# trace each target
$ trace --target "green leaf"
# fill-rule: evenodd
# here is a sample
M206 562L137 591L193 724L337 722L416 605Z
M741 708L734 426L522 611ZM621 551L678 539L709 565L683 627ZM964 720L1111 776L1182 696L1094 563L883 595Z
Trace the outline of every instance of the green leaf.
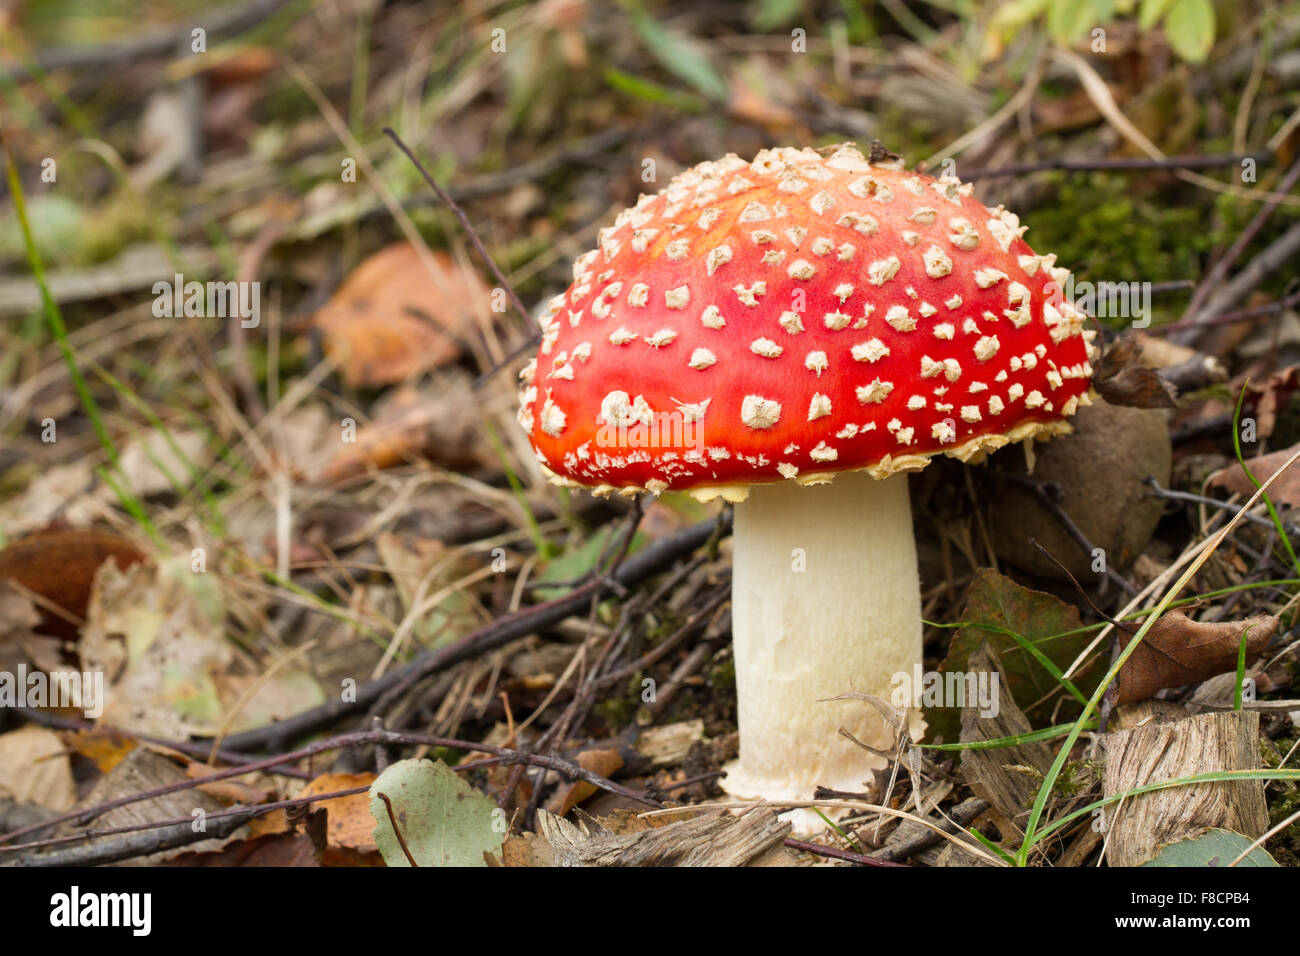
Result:
M1057 722L1080 712L1080 707L1068 699L1056 710L1061 695L1054 695L1044 707L1038 701L1060 683L1051 671L1062 672L1088 644L1093 635L1086 631L1075 633L1081 626L1078 610L1049 594L1023 588L1014 581L990 569L980 569L973 579L962 615L964 625L950 643L948 654L939 671L944 674L967 671L969 658L985 640L997 654L1008 677L1005 689L1033 722L1047 723L1055 712ZM960 710L954 707L926 708L925 717L930 729L928 736L942 735L947 742L960 739ZM1085 694L1090 693L1100 676L1099 666L1074 677L1074 684ZM1022 641L1032 647L1036 655L1022 646ZM1038 657L1051 664L1046 667Z
M605 525L590 534L577 548L567 551L546 563L544 569L537 577L537 584L552 582L569 582L585 576L595 570L602 556L610 560L616 555L624 530L610 525ZM537 594L545 601L561 596L571 590L571 585L567 584L551 588L537 588ZM633 535L632 543L628 553L632 554L645 544L647 539L643 533L638 532ZM618 535L618 542L610 543L613 535Z
M990 22L992 26L1004 30L1017 30L1040 16L1048 5L1048 0L1010 0L996 7Z
M802 0L760 0L751 17L752 24L757 31L766 32L791 22L802 10Z
M1089 28L1097 25L1092 0L1060 0L1049 7L1047 21L1050 34L1054 42L1061 46L1069 47L1087 32Z
M703 113L705 101L696 95L682 90L670 89L643 78L632 75L611 67L605 70L604 77L607 83L615 90L626 93L648 102L664 104L684 112L695 113Z
M1175 0L1142 0L1138 21L1140 29L1146 31L1154 27L1160 20Z
M1205 60L1213 44L1215 36L1215 14L1210 0L1177 0L1164 20L1164 30L1171 47L1180 57L1191 62L1201 62Z
M386 864L391 867L411 866L390 821L395 820L408 850L418 866L486 867L485 853L500 853L505 831L504 819L495 802L466 783L442 762L409 759L393 763L379 775L370 788L370 811L376 822L374 838ZM392 818L382 798L379 793L385 793L392 805Z
M1162 846L1154 858L1142 864L1143 867L1226 867L1255 841L1238 833L1223 829L1213 828L1199 836ZM1242 867L1279 867L1278 863L1261 846L1250 852L1237 866Z
M718 102L725 101L729 94L727 85L710 61L702 46L691 37L666 28L647 15L637 12L632 14L633 23L646 48L665 68L709 99Z

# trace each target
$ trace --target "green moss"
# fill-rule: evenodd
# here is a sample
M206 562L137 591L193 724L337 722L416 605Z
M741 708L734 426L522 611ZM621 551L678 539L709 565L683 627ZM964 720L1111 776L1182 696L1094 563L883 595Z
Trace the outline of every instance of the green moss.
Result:
M719 694L734 695L736 686L735 664L734 658L730 657L711 668L709 675L709 682L714 691L715 695Z
M1030 226L1027 238L1036 251L1056 253L1059 264L1073 270L1077 281L1158 282L1194 277L1201 272L1202 257L1217 238L1204 229L1206 211L1184 205L1159 205L1159 198L1133 195L1129 176L1113 173L1049 174L1057 188L1051 198L1031 209L1019 210L1022 221Z
M612 732L617 732L630 724L635 718L640 703L638 682L638 696L609 696L598 701L594 707L595 714L602 720Z

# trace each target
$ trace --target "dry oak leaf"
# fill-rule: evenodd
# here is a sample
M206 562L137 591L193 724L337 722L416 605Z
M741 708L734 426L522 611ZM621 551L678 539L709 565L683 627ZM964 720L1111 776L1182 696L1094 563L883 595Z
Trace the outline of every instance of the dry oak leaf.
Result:
M1234 462L1210 475L1206 485L1207 489L1221 488L1231 494L1239 494L1248 499L1257 489L1238 462ZM1267 494L1275 504L1293 507L1300 506L1300 467L1294 466L1270 486ZM1299 450L1300 446L1293 446L1287 449L1247 459L1245 463L1256 480L1262 484L1280 468Z
M1247 641L1246 661L1259 654L1277 632L1280 622L1276 617L1260 615L1243 620L1213 624L1194 621L1180 611L1170 611L1158 619L1121 669L1118 676L1118 704L1148 699L1161 690L1199 683L1218 674L1235 669L1243 633Z
M338 363L345 381L352 387L377 387L402 381L414 374L452 362L461 352L456 333L473 315L487 308L490 293L479 277L440 252L432 254L432 267L422 250L404 241L387 246L370 257L354 270L325 305L313 315L313 324L323 332L325 352Z

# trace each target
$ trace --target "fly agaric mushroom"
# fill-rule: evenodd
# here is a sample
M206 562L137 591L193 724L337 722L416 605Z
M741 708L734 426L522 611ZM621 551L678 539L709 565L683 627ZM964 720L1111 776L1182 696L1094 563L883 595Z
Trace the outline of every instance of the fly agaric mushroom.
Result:
M895 732L863 702L826 700L851 690L889 698L894 675L920 668L923 626L906 472L922 469L938 453L973 463L1006 444L1068 432L1067 417L1089 401L1091 334L1082 329L1083 316L1060 294L1069 273L1027 246L1016 215L980 204L967 183L905 171L896 156L869 160L849 143L824 153L791 147L764 150L749 164L733 155L688 169L657 195L639 197L574 265L574 284L544 311L540 351L521 373L520 420L550 481L628 495L674 489L735 502L732 610L741 753L722 785L735 797L790 801L808 800L817 786L860 791L870 769L884 763L839 733L841 727L875 749L891 749ZM913 710L910 733L918 737L924 726Z

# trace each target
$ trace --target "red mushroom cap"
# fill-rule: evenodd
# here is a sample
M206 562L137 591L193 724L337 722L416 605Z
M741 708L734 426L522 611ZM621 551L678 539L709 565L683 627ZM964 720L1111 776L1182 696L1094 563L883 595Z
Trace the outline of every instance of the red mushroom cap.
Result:
M871 163L847 143L829 155L792 148L764 150L749 164L733 155L686 170L657 195L644 196L599 235L599 246L574 262L574 285L551 302L541 321L543 337L538 356L521 372L520 421L552 480L629 493L677 488L740 499L739 487L788 479L814 484L839 471L865 469L876 477L924 467L935 453L973 461L1011 441L1069 431L1065 418L1087 401L1091 369L1083 316L1061 295L1068 273L1028 247L1016 215L980 204L967 183L903 171L899 162Z

